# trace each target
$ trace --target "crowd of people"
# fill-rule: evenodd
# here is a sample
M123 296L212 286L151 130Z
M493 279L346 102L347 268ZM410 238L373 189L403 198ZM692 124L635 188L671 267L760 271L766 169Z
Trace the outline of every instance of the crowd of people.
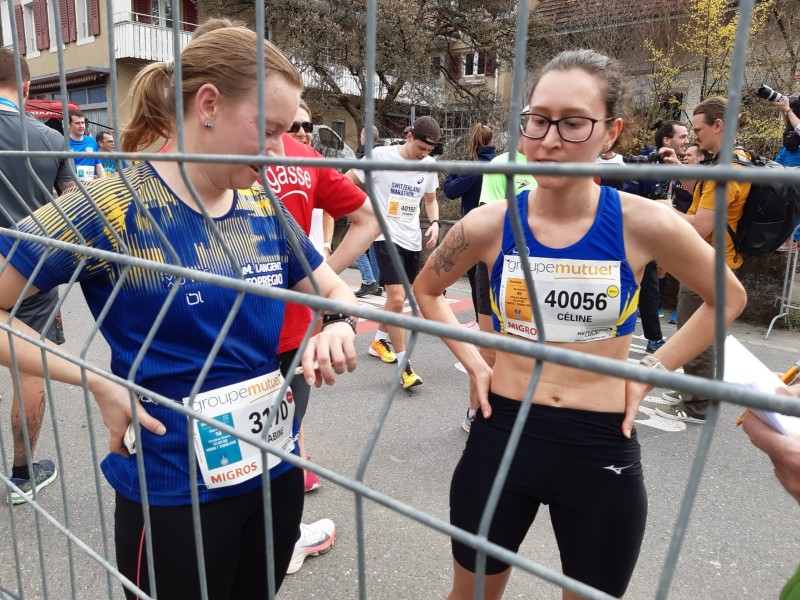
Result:
M203 278L179 278L113 261L114 251L265 286L316 294L354 307L357 294L337 275L366 253L378 266L357 295L386 293L385 311L402 314L409 284L425 318L459 326L443 292L465 273L469 278L477 330L625 362L639 315L649 341L642 367L713 377L715 289L713 278L714 181L627 182L619 188L598 185L592 177L559 175L513 176L515 211L521 219L524 247L514 238L504 175L447 175L444 194L462 200L462 217L440 241L438 173L415 168L428 163L442 133L437 120L423 115L406 127L404 144L372 148L372 159L403 165L399 171L357 167L343 174L324 167L180 162L174 146L166 146L166 160L129 165L92 158L36 159L33 168L45 186L37 186L16 158L3 158L3 172L15 173L11 189L0 185L5 229L88 246L103 252L88 257L0 233L0 318L31 337L63 343L57 288L75 276L111 350L111 372L149 391L135 396L135 439L129 389L53 354L44 366L39 347L20 338L13 343L20 380L12 404L14 451L9 499L23 504L58 477L53 460L33 461L44 408L43 377L78 386L85 376L109 433L109 452L101 467L115 494L115 545L118 570L144 591L165 598L199 597L200 587L192 514L192 486L197 485L207 590L211 598L265 598L269 590L265 561L274 564L275 589L309 557L330 550L337 532L331 519L302 524L304 493L320 486L314 475L271 453L264 465L258 448L205 422L214 418L244 435L260 435L273 448L308 460L302 423L311 391L356 368L356 320L346 312L323 311L318 320L308 308L254 292L241 294ZM516 553L543 503L548 507L565 574L617 597L624 595L639 557L648 511L640 448L633 420L651 385L546 362L490 530L488 539ZM130 87L131 117L119 138L122 151L136 152L173 139L182 118L185 153L257 156L262 137L267 157L320 158L309 143L313 113L301 99L303 80L293 63L272 43L259 41L252 30L223 19L202 24L181 55L184 113L176 115L173 61L155 62L143 68ZM497 155L491 126L475 124L469 142L472 161L587 164L612 155L627 115L627 85L617 62L590 49L563 52L542 67L523 108L517 152ZM470 379L466 446L451 479L450 523L477 534L484 507L537 361L444 338ZM662 123L654 140L665 163L681 164L720 154L726 100L711 97L694 108L692 145L683 123ZM0 145L16 149L23 126L32 149L59 150L65 141L18 113L14 54L0 48ZM750 415L745 421L746 434L773 460L779 480L800 502L800 441L784 438ZM394 365L403 389L423 384L406 354L405 330L381 324L367 354ZM476 549L453 539L452 600L475 597ZM665 339L658 323L659 273L669 273L679 281L676 334ZM725 277L725 323L731 323L745 307L746 294L734 273L744 260L728 240ZM658 409L665 418L703 423L710 399L667 393L673 403ZM79 152L114 150L114 136L85 136L85 116L71 114L68 145ZM325 232L314 246L314 209L353 223L335 250ZM489 556L483 590L486 598L502 598L512 568ZM728 223L735 228L750 184L728 185ZM267 556L261 475L267 472L271 488L272 554ZM542 321L536 322L524 270L531 271ZM148 497L152 557L147 557L143 491ZM8 336L0 336L0 364L12 366ZM188 439L195 438L197 472L189 472ZM254 81L263 76L266 95L260 106ZM190 420L172 405L191 410L204 421ZM419 217L423 204L431 226L424 232ZM23 97L31 81L22 59ZM290 379L291 397L274 393ZM420 265L423 244L432 251L424 266ZM265 115L266 131L259 131L258 114ZM265 187L280 200L273 206Z

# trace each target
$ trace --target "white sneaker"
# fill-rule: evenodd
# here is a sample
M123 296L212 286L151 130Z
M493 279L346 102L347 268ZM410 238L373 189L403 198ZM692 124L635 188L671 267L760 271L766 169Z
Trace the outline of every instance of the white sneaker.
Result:
M467 414L465 419L462 424L462 428L465 432L470 433L471 426L473 422L475 417L476 411L468 408Z
M293 555L286 574L294 574L301 568L307 556L318 556L326 553L333 547L335 536L335 526L332 520L328 519L321 519L309 525L304 524L300 524L301 535L295 545Z

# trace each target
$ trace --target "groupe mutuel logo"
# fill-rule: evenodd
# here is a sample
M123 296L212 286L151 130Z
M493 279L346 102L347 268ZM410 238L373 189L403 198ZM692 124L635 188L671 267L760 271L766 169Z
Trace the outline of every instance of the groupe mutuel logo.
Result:
M230 405L239 401L245 401L249 403L253 403L280 388L282 381L281 374L277 373L272 376L235 389L230 389L220 393L200 398L196 398L192 401L191 406L196 412L202 412L207 409L211 409L219 406ZM286 400L289 404L294 400L290 390L287 390L286 396Z

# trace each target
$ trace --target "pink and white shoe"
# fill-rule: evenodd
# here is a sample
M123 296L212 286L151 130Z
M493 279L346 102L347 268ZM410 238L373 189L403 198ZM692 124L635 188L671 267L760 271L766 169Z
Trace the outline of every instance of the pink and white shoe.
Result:
M332 548L335 538L335 526L332 520L328 519L321 519L309 525L304 524L300 524L301 535L295 546L292 559L287 570L287 574L295 574L302 566L307 556L318 556L326 553Z
M310 471L306 471L305 486L304 490L306 493L317 489L321 487L321 483L318 478L314 473Z

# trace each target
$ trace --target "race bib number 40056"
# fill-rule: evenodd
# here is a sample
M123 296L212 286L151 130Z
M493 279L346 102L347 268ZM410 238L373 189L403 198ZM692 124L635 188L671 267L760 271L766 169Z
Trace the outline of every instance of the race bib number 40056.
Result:
M583 342L613 337L620 306L620 262L545 258L531 257L529 260L536 294L541 310L547 340L559 342ZM500 308L504 312L505 332L534 340L539 340L538 331L534 323L532 305L527 291L520 256L508 255L504 259L500 291Z
M189 397L183 399L184 404L197 412L234 428L237 432L260 436L272 445L289 452L294 448L293 431L294 412L295 408L290 389L282 399L278 394L284 379L278 370L270 373L239 383L198 394L190 403ZM239 484L263 473L261 451L256 447L205 423L195 421L195 449L200 469L207 487L211 489ZM280 458L268 453L268 470L280 463Z

